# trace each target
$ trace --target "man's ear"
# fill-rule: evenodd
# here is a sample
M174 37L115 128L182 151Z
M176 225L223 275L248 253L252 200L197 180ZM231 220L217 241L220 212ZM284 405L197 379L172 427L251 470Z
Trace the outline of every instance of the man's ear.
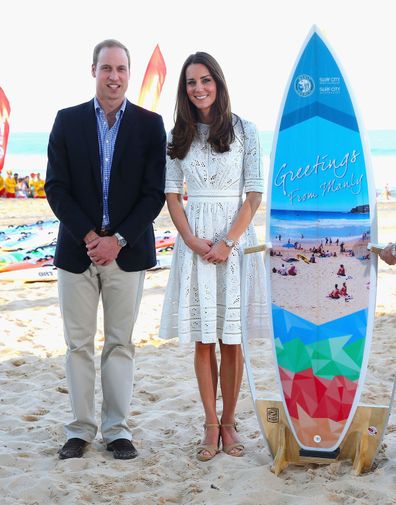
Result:
M96 77L96 66L93 64L92 63L91 69L91 73L93 77Z

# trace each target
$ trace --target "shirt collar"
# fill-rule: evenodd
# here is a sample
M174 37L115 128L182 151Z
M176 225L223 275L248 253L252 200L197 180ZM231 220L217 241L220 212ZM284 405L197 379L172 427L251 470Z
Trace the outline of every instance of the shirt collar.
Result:
M96 96L94 98L94 107L97 114L99 113L103 113L104 115L104 112ZM127 99L125 97L123 102L120 108L117 112L116 115L117 120L119 116L124 113L126 106Z

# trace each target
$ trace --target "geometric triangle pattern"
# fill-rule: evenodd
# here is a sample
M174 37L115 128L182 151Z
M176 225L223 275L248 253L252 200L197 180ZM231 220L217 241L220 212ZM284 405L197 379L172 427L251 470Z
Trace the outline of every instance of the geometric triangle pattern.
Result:
M313 421L309 416L300 409L299 410L299 419L293 419L293 425L299 442L304 445L309 447L320 444L320 449L325 449L333 447L336 445L346 424L346 420L337 422L327 418L317 418ZM321 440L319 442L317 436L320 436Z
M275 341L276 352L278 365L287 370L297 373L309 369L313 370L314 375L321 378L325 378L330 380L334 377L343 376L353 381L359 378L363 356L364 346L364 339L357 340L352 344L348 344L350 340L350 335L343 335L336 338L320 341L306 345L298 339L287 341L283 346L278 338Z
M363 309L343 317L318 325L291 312L275 304L272 304L272 315L274 330L274 334L281 340L282 345L291 340L298 339L305 344L308 344L322 340L327 340L338 337L341 335L350 334L350 339L349 344L352 344L355 340L365 339L367 328L368 309ZM344 331L347 327L348 332Z
M312 369L307 369L298 373L294 373L279 366L279 373L282 385L283 391L289 414L295 419L299 419L302 414L312 419L319 418L326 418L337 422L342 421L347 419L353 403L358 383L341 376L331 378L331 380L317 377Z
M340 318L318 325L286 310L272 303L275 348L280 380L287 409L299 443L308 447L333 447L337 444L350 415L353 405L357 400L356 395L361 375L361 369L365 352L368 310L364 309Z

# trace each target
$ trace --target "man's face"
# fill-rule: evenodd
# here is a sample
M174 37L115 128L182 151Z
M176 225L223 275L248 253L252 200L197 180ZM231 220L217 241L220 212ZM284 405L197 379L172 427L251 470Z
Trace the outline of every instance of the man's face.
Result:
M123 49L118 47L105 47L100 51L97 64L92 66L92 74L96 81L96 95L102 106L107 105L111 107L116 107L120 105L124 99L127 90L130 75L127 55Z

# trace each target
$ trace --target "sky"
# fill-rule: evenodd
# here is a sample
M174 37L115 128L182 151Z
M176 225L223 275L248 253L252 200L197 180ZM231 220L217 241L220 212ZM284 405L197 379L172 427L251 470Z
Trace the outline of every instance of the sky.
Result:
M355 0L306 0L299 2L292 0L214 0L203 2L190 2L186 0L135 0L131 1L75 0L2 0L1 7L0 45L1 49L0 83L11 104L11 132L36 131L50 132L57 110L89 100L94 96L95 82L90 73L93 47L104 38L116 38L126 45L131 53L131 79L127 95L132 102L136 102L146 67L155 46L159 43L167 68L167 75L157 112L163 116L167 130L173 126L173 114L177 83L182 64L189 55L197 51L207 51L218 60L225 74L231 98L233 112L256 123L260 130L274 131L285 88L299 52L313 24L317 25L336 55L347 77L365 129L396 129L396 67L394 60L396 33L392 8L393 0L378 0L368 3Z

